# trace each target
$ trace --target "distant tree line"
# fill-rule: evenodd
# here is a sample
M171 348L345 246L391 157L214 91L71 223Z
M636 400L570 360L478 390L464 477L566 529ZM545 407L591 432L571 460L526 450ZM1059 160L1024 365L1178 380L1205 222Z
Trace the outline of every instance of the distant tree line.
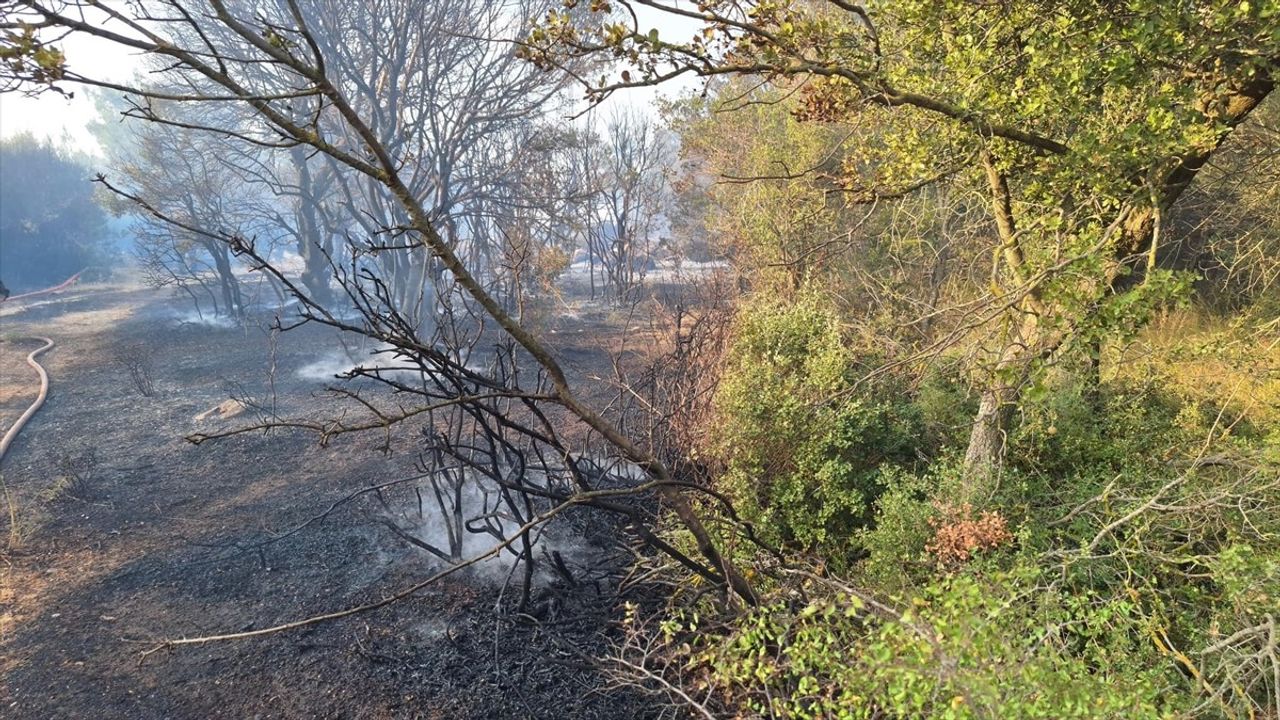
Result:
M107 230L107 216L96 200L90 171L83 160L27 134L0 142L0 244L0 278L15 293L47 286L61 281L82 270L102 267L110 262L111 253L104 240Z

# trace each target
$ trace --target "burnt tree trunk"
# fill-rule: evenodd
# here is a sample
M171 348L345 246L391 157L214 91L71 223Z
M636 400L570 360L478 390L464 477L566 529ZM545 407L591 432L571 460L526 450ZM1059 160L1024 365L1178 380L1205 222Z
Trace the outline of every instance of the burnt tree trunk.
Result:
M235 276L230 260L229 248L224 244L210 243L207 247L214 261L224 306L228 315L238 317L244 314L243 301L238 280Z

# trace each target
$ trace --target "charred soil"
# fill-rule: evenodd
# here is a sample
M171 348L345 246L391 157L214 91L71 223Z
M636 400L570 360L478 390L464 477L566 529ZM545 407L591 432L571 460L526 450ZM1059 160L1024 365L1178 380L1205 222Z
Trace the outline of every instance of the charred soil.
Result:
M223 326L184 316L180 302L152 290L86 286L23 309L3 308L0 328L0 429L10 425L35 393L34 374L23 362L32 334L50 335L59 345L42 359L53 381L49 400L14 445L2 469L15 521L4 520L0 576L0 715L9 718L626 718L648 716L646 699L611 686L589 657L607 649L619 603L611 578L623 570L621 554L593 537L583 539L594 550L579 557L580 582L543 581L530 618L514 616L500 573L462 572L384 609L264 637L173 648L142 656L160 640L261 628L376 601L421 580L439 564L396 538L375 520L387 505L370 492L316 520L333 502L369 485L412 474L412 452L385 452L383 434L340 437L324 448L302 433L245 434L196 446L183 437L246 420L232 398L285 405L283 414L321 413L333 399L301 370L315 363L318 347L334 347L328 330L306 327L275 336L259 326ZM570 366L584 377L608 368L607 347L628 333L625 328L577 347L570 337L559 343ZM391 448L412 448L412 428L402 428ZM149 396L136 384L139 371L155 386Z

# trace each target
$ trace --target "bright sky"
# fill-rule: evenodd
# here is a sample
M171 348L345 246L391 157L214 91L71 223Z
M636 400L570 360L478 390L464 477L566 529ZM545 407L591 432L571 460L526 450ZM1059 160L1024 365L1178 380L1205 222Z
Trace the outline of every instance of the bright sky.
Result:
M0 93L0 137L6 138L28 132L38 138L46 138L58 144L68 144L78 151L100 154L100 149L86 127L97 115L94 105L85 88L71 87L75 97L68 99L49 91L33 98L13 93ZM62 43L70 68L92 67L95 78L120 83L130 78L140 65L136 54L110 42L86 36L73 36Z
M11 93L0 94L0 139L26 133L91 154L101 154L101 149L86 127L98 117L93 102L85 88L74 88L75 94L71 100L49 92L33 98ZM106 41L89 37L75 36L63 42L71 69L90 67L94 77L115 82L127 81L140 67L139 55ZM659 95L671 97L698 85L698 80L683 78L661 88L641 88L618 93L605 106L616 104L633 106L646 111L651 109ZM637 12L642 32L649 27L657 27L662 37L680 41L687 40L694 32L696 21L672 16L638 5Z

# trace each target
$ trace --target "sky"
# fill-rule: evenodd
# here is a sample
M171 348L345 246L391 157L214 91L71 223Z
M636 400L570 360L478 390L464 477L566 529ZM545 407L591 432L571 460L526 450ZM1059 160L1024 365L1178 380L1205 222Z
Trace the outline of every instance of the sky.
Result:
M34 98L12 93L0 93L0 139L27 133L82 153L101 155L102 149L87 128L98 117L90 92L81 87L72 87L75 96L71 100L49 91ZM141 55L104 40L83 36L72 36L62 43L71 70L91 64L93 77L115 82L125 82L141 68ZM640 88L619 92L601 109L608 112L611 106L632 107L649 113L660 95L671 97L697 86L697 81L690 78L670 83L662 88ZM696 21L676 17L641 6L636 8L642 31L655 26L662 37L684 41L693 34Z
M68 99L56 93L46 92L34 97L11 93L0 94L0 137L6 138L27 133L60 145L70 145L76 150L93 154L101 154L101 149L87 129L87 125L97 118L97 112L88 92L82 87L69 87L75 96ZM117 82L128 80L140 66L139 55L107 41L85 36L72 36L62 43L71 69L91 63L94 76L100 79Z

